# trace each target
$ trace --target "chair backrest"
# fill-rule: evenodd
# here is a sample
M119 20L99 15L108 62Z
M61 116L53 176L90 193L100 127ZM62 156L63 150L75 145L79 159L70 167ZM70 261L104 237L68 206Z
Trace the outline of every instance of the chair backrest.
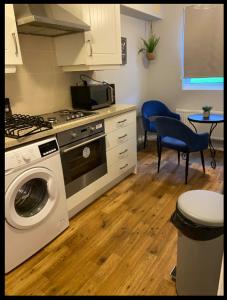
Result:
M158 100L151 100L143 103L142 108L142 115L147 117L151 116L155 116L159 115L161 116L167 114L165 113L170 111L169 110L167 106L165 104Z
M163 117L157 117L155 121L158 135L161 136L167 136L175 138L181 140L186 143L189 147L193 147L193 145L198 137L198 135L192 131L189 127L179 120L169 117L165 117L161 116Z

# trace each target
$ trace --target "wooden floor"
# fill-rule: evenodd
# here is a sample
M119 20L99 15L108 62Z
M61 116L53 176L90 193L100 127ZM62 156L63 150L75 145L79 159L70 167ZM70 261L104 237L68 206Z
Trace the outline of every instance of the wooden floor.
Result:
M172 213L175 209L177 199L180 194L191 189L205 189L219 192L223 192L223 152L217 152L217 167L214 171L210 166L209 152L205 152L206 168L206 175L203 174L199 153L192 154L190 159L188 185L184 184L185 161L181 160L180 166L177 165L177 153L170 150L163 151L160 173L157 175L157 158L154 145L149 144L146 150L138 152L138 174L130 176L105 194L70 220L70 227L61 235L23 264L5 276L5 295L176 295L175 285L169 274L176 262L176 251L177 231L169 220Z

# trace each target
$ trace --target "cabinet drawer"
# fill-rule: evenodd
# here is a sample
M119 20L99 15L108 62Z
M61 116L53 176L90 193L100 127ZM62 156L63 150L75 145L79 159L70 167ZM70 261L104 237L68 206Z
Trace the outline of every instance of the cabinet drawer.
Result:
M107 151L113 148L126 142L130 139L133 138L136 140L136 124L134 123L126 127L112 132L106 135L106 147Z
M136 141L134 138L120 145L107 152L107 163L108 167L112 165L125 165L127 160L128 162L130 159L130 162L136 164L137 159L136 156L137 151L136 148Z
M128 171L131 168L137 165L136 157L136 153L133 154L135 154L133 157L133 155L123 159L119 160L119 162L108 166L108 173L109 171L112 175L112 179L116 178L121 175Z
M136 110L121 114L117 116L105 119L105 132L108 133L113 131L127 126L132 123L136 123Z

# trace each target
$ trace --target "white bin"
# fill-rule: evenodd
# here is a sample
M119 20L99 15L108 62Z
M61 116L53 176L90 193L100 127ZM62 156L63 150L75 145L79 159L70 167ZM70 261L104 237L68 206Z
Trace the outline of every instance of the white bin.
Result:
M184 193L178 198L176 210L171 219L173 224L178 228L178 242L177 255L176 278L176 287L178 295L217 295L223 252L224 215L223 204L223 195L218 193L205 190L193 190Z

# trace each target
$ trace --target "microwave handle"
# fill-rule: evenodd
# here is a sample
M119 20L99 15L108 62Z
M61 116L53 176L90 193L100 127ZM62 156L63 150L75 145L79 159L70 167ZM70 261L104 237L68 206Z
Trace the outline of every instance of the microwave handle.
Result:
M106 136L106 134L104 134L102 135L97 137L89 140L85 142L79 144L71 147L61 151L64 153L66 153L80 147L84 145L89 144L89 143L102 138Z
M113 87L112 86L108 84L108 87L110 91L110 94L111 104L113 104L114 100Z

